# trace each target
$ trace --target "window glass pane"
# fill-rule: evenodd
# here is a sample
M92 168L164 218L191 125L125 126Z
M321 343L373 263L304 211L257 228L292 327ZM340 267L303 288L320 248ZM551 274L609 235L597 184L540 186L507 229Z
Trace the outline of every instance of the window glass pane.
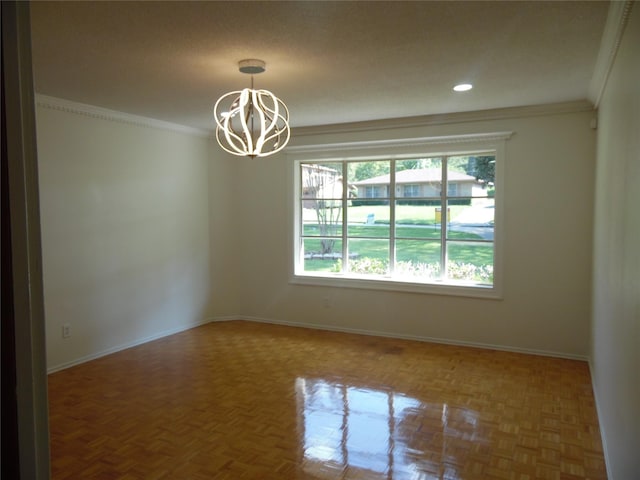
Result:
M447 238L452 239L473 239L493 241L494 237L494 221L495 207L493 199L469 199L469 205L450 205L449 209L451 218L448 224Z
M465 242L459 242L447 242L448 251L447 270L447 279L452 280L459 280L476 282L489 285L493 285L493 272L494 252L493 243Z
M440 227L441 219L439 215L440 211L441 201L432 199L428 200L397 200L395 214L396 238L440 238Z
M300 167L301 183L301 195L304 200L303 204L305 208L314 208L320 199L342 199L342 163L336 162L329 162L327 163L302 163Z
M442 159L437 158L427 158L396 161L396 198L413 198L418 197L439 198L441 194L442 170Z
M303 247L304 271L332 272L336 273L341 271L342 253L342 240L326 238L306 238L302 240Z
M302 228L301 232L303 236L342 236L342 209L340 200L322 200L314 201L314 208L304 208L305 202L309 201L304 199L302 201L303 208L301 209L302 215Z
M349 237L364 237L383 238L387 239L389 236L390 229L388 224L355 224L355 225L350 222L348 226L348 233Z
M421 278L425 280L440 278L441 266L441 244L439 241L409 240L396 240L396 263L394 273L399 276Z
M386 275L389 271L389 240L367 239L350 239L348 244L349 252L348 272L359 274Z
M494 192L495 170L495 156L491 155L483 156L453 156L448 158L447 163L447 195L451 197L486 197L493 196Z
M371 161L369 162L355 162L349 163L348 171L349 185L355 196L351 199L348 209L348 236L353 237L380 237L386 240L349 241L349 271L353 273L370 274L379 274L388 272L388 243L390 210L389 203L390 161Z
M368 162L350 162L348 165L348 179L350 190L352 193L352 205L361 205L363 201L370 205L385 205L389 202L384 200L389 198L390 168L390 161L370 161Z
M382 205L363 203L358 203L354 201L348 208L348 235L359 237L376 237L389 238L389 230L390 209L389 205Z
M473 190L479 184L475 177L467 173L469 169L469 157L465 156L459 157L449 157L447 161L447 195L451 197L469 197L473 195Z
M303 163L300 168L301 182L301 199L302 225L301 232L303 236L341 236L343 207L342 194L342 162L330 162L328 163Z
M357 200L349 201L348 210L348 220L349 224L364 225L389 225L390 215L390 208L388 204L382 205L374 202L373 204L367 201Z

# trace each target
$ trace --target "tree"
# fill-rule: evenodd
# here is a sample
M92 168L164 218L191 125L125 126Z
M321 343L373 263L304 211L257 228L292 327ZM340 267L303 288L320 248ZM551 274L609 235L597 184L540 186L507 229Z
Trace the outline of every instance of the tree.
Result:
M349 164L349 182L355 182L387 174L389 173L390 164L387 162L355 162Z
M411 169L413 170L431 168L441 168L442 162L441 157L435 157L433 158L423 158L417 159L401 160L396 163L396 171L408 170Z
M474 176L477 180L481 182L486 186L492 186L495 181L495 156L471 156L468 161L467 170L467 174Z
M309 202L316 213L320 237L328 237L337 236L342 216L342 201L344 178L338 170L318 164L304 164L303 182L307 206ZM334 238L323 238L320 240L321 250L322 255L333 253L335 242ZM357 188L350 187L348 193L349 198L356 197Z

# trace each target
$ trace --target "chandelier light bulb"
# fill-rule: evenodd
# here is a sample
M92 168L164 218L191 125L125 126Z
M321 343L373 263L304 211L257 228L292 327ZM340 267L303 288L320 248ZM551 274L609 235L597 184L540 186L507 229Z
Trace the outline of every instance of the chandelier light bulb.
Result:
M230 92L219 98L214 107L214 113L216 125L216 139L222 149L233 155L255 157L265 157L276 153L282 150L290 140L289 113L286 105L271 92L263 89L253 89L253 76L251 88ZM257 60L242 60L240 64L240 71L244 73L255 74L263 72L265 68L264 62Z

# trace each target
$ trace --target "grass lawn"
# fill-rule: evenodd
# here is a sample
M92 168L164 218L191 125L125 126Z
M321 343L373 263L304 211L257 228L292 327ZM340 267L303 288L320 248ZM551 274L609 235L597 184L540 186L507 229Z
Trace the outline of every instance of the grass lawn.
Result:
M403 205L396 208L396 261L401 262L410 262L415 265L429 265L438 270L441 261L440 228L435 222L435 207L415 206ZM349 207L348 218L349 253L355 257L354 263L362 260L375 262L378 267L384 269L389 259L389 207L383 205L369 206ZM469 265L484 269L493 266L493 243L465 242L482 238L470 232L450 231L448 246L448 259L451 265ZM305 271L321 271L330 272L339 270L341 260L336 258L305 259ZM315 209L304 209L304 234L308 236L318 236L322 234L318 225ZM304 238L304 252L322 252L321 238ZM337 224L331 232L325 231L323 235L342 237L342 226ZM450 215L452 220L467 207L461 206L450 206ZM342 253L342 238L335 238L333 252ZM367 224L367 216L374 214L375 224Z
M424 239L435 239L439 240L441 235L440 229L435 226L430 227L408 226L396 227L396 238L405 239L415 238ZM390 234L390 227L385 225L348 225L348 236L352 238L363 237L371 237L384 239L388 239ZM481 237L472 233L456 231L448 231L448 238L458 240L468 240L481 239ZM304 235L309 236L321 236L321 232L318 224L304 224ZM336 226L334 231L330 233L326 232L324 236L335 236L340 237L342 234L342 226Z
M398 205L396 208L396 223L411 225L434 225L436 216L436 206L430 206ZM389 224L390 218L390 209L388 205L368 205L362 206L348 207L348 222L365 224L369 215L373 213L375 224ZM316 210L312 209L303 209L303 220L305 223L310 222L317 222ZM450 220L454 220L463 210L468 207L460 205L453 205L449 207L450 215Z
M398 261L411 261L415 263L434 264L439 264L441 252L440 242L436 240L422 239L418 240L396 240L396 257ZM451 261L483 267L493 264L493 243L459 242L450 242L448 246L448 256ZM357 259L368 258L387 262L389 257L389 240L375 239L356 239L350 240L349 250L351 254L357 254ZM306 259L305 264L305 271L334 271L339 261L338 259ZM320 239L305 239L305 252L317 252L321 251ZM342 241L336 241L335 251L340 252Z

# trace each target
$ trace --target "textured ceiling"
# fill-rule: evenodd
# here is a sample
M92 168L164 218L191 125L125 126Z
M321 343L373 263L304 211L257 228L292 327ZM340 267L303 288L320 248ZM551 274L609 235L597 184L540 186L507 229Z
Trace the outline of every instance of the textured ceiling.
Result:
M608 2L400 2L35 2L31 3L33 60L36 89L38 93L212 131L212 106L221 94L249 86L250 77L238 72L237 61L246 58L259 58L267 61L267 72L255 77L255 87L270 89L288 104L293 126L306 126L551 103L586 99L607 14ZM460 82L472 82L476 88L466 93L453 93L451 87Z

